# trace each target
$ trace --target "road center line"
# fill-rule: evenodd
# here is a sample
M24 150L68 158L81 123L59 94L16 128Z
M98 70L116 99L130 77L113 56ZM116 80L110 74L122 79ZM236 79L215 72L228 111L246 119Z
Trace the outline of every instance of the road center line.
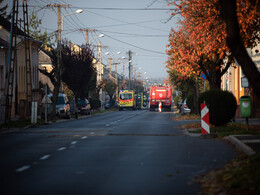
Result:
M45 155L41 157L40 160L45 160L49 158L51 156L49 155Z
M59 151L61 151L66 149L66 147L62 147L57 149Z
M22 172L30 168L30 166L28 165L21 167L17 169L16 168L16 172Z

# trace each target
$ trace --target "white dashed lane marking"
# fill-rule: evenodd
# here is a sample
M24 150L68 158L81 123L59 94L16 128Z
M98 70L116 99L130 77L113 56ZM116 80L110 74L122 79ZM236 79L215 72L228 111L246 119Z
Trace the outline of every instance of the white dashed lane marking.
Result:
M71 145L75 145L77 142L78 141L73 141L72 140Z
M30 168L30 166L28 165L21 167L17 169L16 168L16 172L22 172Z
M66 149L66 147L62 147L57 149L59 151L61 151Z
M45 160L49 158L51 156L49 155L45 155L41 157L40 160Z
M88 136L84 136L80 139L86 139L87 137Z

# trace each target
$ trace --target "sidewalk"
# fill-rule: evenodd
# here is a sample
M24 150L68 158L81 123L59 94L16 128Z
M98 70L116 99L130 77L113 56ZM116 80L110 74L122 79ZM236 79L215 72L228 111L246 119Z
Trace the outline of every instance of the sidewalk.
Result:
M260 152L260 136L258 135L234 135L228 137L228 140L237 148L243 152L248 155L252 155L256 153L256 152ZM249 118L248 121L249 121L249 125L259 125L260 127L260 118ZM236 119L235 123L239 123L246 124L246 119L244 118L238 118L240 119Z
M245 134L243 135L230 135L225 138L225 140L226 140L232 144L240 151L248 155L253 155L257 152L260 152L260 135L253 135ZM249 118L249 125L259 125L259 129L260 127L260 118ZM189 135L187 136L192 136L196 137L203 136L202 134L198 133L191 133L187 130L184 130L184 134ZM242 118L239 118L235 120L235 123L246 124L246 119ZM210 136L209 134L209 136L205 136L203 137L214 138L214 135Z

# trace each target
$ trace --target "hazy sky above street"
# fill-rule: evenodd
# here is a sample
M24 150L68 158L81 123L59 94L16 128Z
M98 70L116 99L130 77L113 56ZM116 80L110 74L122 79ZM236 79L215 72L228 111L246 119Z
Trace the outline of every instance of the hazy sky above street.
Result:
M171 14L170 13L167 0L79 0L28 0L29 10L29 14L33 11L37 14L38 18L42 19L42 23L40 29L49 33L54 33L57 29L57 8L47 7L48 3L52 5L56 4L69 5L69 8L61 8L61 16L64 16L63 24L64 28L62 32L62 38L66 38L70 40L74 43L80 45L86 42L85 32L78 31L81 29L96 29L96 32L89 33L89 37L90 43L97 45L100 40L103 46L108 46L108 48L102 48L102 62L107 65L109 64L107 58L117 58L128 57L128 52L130 49L133 53L132 62L134 67L136 67L137 72L141 72L143 78L155 78L167 76L165 65L167 58L165 51L168 43L168 36L171 28L176 28L176 19L173 19L166 23ZM66 16L65 15L75 12L78 9L83 9L83 13ZM122 74L122 60L116 61L121 63L118 68L118 72ZM5 0L2 6L7 2L11 5L12 0ZM126 61L126 74L128 74L128 61ZM104 38L98 38L99 34L104 34ZM20 13L22 13L22 7L20 7ZM105 55L108 51L110 55ZM23 1L19 1L21 5Z

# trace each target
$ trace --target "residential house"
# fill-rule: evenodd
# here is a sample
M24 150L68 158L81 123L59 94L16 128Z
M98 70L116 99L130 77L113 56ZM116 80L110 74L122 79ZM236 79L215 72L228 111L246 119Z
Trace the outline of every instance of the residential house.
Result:
M46 51L42 49L40 49L39 52L39 69L45 69L49 72L51 72L52 68L53 68L52 66L52 62L50 57ZM40 72L39 73L39 80L42 84L46 85L46 83L49 87L52 92L54 88L54 87L49 78L50 77L48 77Z
M17 55L17 68L14 72L13 92L12 109L11 117L17 116L20 117L25 115L22 113L24 110L24 101L26 101L26 74L25 53L24 32L18 28L17 33L17 49L16 47ZM6 72L7 60L8 56L8 52L10 37L10 33L11 23L7 20L4 17L0 16L0 57L1 55L0 62L0 92L1 100L0 104L2 105L0 109L0 121L4 120L4 116L5 100L4 95ZM29 40L30 47L31 65L32 91L32 101L38 101L39 97L39 89L38 66L38 51L42 43L31 38Z
M245 78L245 77L242 70L240 66L236 63L235 66L230 67L223 77L222 78L222 88L223 90L227 90L232 92L236 98L238 106L237 113L237 117L240 117L240 97L246 95L250 95L252 99L252 116L255 117L260 116L260 99L255 96L255 94L250 94L249 89L250 88L243 87L245 83L244 82L243 78ZM252 59L253 61L256 65L259 71L260 71L260 44L255 47L255 48L247 50L249 55Z

